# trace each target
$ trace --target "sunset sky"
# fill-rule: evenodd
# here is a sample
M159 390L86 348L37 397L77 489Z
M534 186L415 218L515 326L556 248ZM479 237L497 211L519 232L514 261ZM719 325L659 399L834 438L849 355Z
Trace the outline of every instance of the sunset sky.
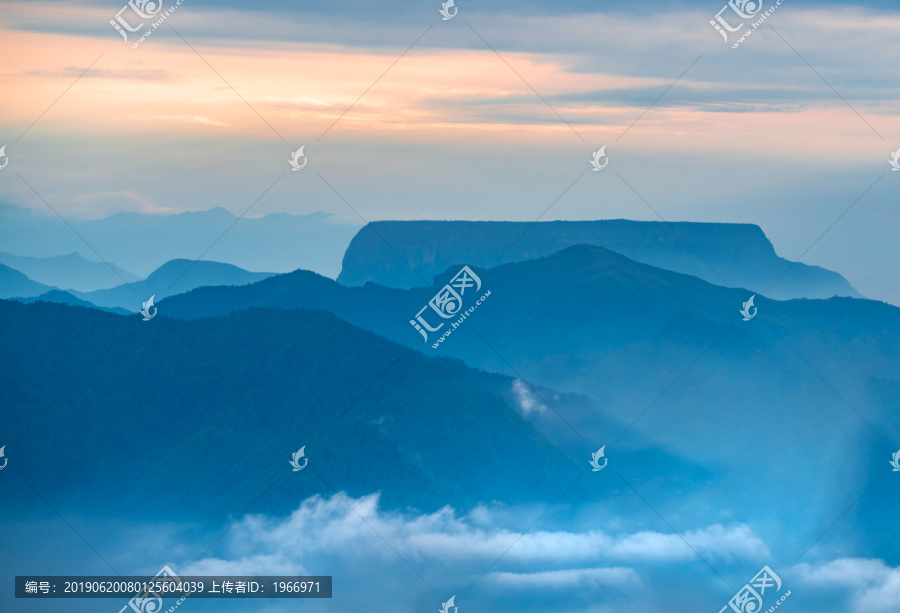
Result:
M11 163L0 175L0 202L52 214L23 178L67 219L97 218L120 212L169 213L223 207L238 215L259 198L249 214L327 212L340 224L379 219L653 219L758 223L782 256L803 261L837 270L867 297L900 302L900 284L891 264L897 259L899 173L890 172L889 155L900 147L897 99L900 86L900 13L886 2L846 4L786 0L738 50L727 46L708 23L723 5L718 2L646 2L631 8L625 3L491 3L457 2L459 16L442 22L439 2L247 3L186 0L136 50L109 25L124 2L7 2L0 5L0 92L0 140ZM610 162L603 172L591 172L590 154L606 144ZM309 163L303 172L290 173L289 155L303 144Z

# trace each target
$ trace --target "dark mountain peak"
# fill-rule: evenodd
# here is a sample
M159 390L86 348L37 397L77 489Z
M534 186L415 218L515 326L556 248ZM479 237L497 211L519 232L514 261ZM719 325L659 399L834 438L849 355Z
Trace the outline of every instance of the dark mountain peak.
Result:
M167 296L188 291L203 286L220 286L245 285L270 277L274 273L262 273L250 272L236 266L213 261L181 259L175 259L167 262L151 273L145 280L119 285L113 288L88 292L72 292L79 298L101 307L118 307L134 311L138 309L141 303L152 295L156 296L157 303Z
M184 273L197 274L222 273L249 274L255 274L238 267L230 264L206 260L193 260L181 258L171 260L163 264L148 276L147 281L161 281L167 279L173 280Z
M185 258L177 258L164 263L151 273L147 278L147 280L164 276L175 273L180 274L182 273L190 267L193 262L195 267L196 266L202 267L206 262L199 260L195 262Z
M541 259L554 265L566 265L570 264L613 267L627 267L631 268L642 267L638 262L619 253L602 246L589 244L578 244L567 247L548 255L533 260Z
M63 290L54 289L47 292L36 297L27 299L23 302L51 302L55 303L82 306L89 308L95 306L90 303L80 299L68 292Z

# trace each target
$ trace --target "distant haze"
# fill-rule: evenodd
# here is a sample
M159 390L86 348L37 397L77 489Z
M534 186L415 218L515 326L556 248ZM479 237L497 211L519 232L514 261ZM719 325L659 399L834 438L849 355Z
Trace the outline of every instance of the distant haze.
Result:
M212 260L231 264L252 272L288 272L301 267L333 278L338 275L344 250L359 226L333 222L330 215L323 213L303 215L272 214L259 218L240 218L221 208L198 212L163 215L124 213L97 220L70 222L74 231L57 218L35 215L15 206L0 207L0 251L22 256L47 257L76 252L93 262L102 259L144 278L166 262L175 259ZM121 278L107 267L99 272L106 275L109 288L133 279L126 276ZM73 287L64 283L54 283L65 290Z

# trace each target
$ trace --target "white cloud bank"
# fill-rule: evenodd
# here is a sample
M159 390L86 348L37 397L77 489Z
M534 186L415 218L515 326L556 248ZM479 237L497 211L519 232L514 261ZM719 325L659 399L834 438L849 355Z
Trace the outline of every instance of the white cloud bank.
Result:
M851 613L895 613L900 610L900 568L889 567L882 560L858 558L842 558L816 566L805 564L797 565L796 570L806 584L814 590L842 588L850 593Z
M900 595L900 571L879 560L852 558L793 566L781 565L748 524L714 525L678 534L645 530L615 533L599 529L577 532L538 525L521 535L541 511L485 505L463 515L448 506L432 513L382 511L377 493L355 499L339 493L329 498L315 496L305 500L290 516L277 518L251 514L235 524L208 557L198 562L175 562L182 575L334 575L336 584L334 607L370 607L373 596L386 610L433 608L454 593L469 604L499 612L553 610L558 612L665 611L660 602L691 603L699 609L723 606L749 574L765 564L771 564L780 574L796 608L811 607L823 613L896 613Z
M650 531L613 535L598 529L580 533L558 530L542 530L537 526L522 536L520 532L534 520L523 512L519 527L497 525L495 513L483 506L461 517L450 506L429 514L404 514L380 511L377 493L354 500L340 493L328 499L318 496L306 500L289 517L273 519L260 515L249 515L234 526L228 537L228 554L203 560L182 571L188 574L300 574L311 570L309 562L319 557L400 561L398 555L415 567L465 566L480 573L505 552L496 569L498 582L513 582L512 575L500 571L503 566L529 571L537 580L548 583L572 581L601 581L613 578L634 580L633 570L621 566L638 562L681 562L697 560L697 552L708 560L755 559L770 555L762 541L745 525L726 526L715 525L683 534L690 547L678 535Z

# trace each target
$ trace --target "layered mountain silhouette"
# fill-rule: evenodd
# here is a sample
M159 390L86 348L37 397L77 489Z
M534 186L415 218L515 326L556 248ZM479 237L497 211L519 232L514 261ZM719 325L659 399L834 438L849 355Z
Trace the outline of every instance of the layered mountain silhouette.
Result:
M90 256L86 243L106 260L143 277L170 260L203 258L227 263L250 270L269 270L283 273L302 266L335 277L343 251L360 226L333 222L329 214L317 212L304 215L272 214L257 218L239 217L220 207L202 211L160 215L121 213L103 219L83 221L70 219L68 225L55 217L37 215L22 207L0 204L0 251L43 258L74 251ZM81 289L72 284L59 284L62 289Z
M24 274L6 265L0 264L0 298L23 297L31 297L43 294L55 288L35 281Z
M305 444L310 466L300 474L311 483L276 482L262 508L280 513L311 493L383 491L388 506L436 509L449 499L464 507L488 500L545 501L603 445L610 463L678 531L716 523L748 522L756 533L795 557L852 505L830 537L853 541L869 553L896 563L900 545L883 510L900 504L900 489L876 486L854 504L862 491L889 471L887 460L900 443L896 395L900 392L900 308L857 298L774 300L757 292L755 318L745 322L739 310L752 293L639 262L602 247L579 244L544 257L473 270L482 283L476 295L490 295L436 350L431 348L442 329L425 340L409 322L460 271L461 261L436 276L431 287L393 288L370 283L352 288L306 270L274 276L242 286L201 287L158 301L159 315L149 322L69 305L2 303L5 386L10 392L8 431L20 432L43 406L63 420L45 440L30 437L24 456L61 496L107 503L101 492L114 491L135 505L141 494L171 490L171 475L185 464L216 475L202 485L184 483L165 499L168 507L188 514L201 502L222 511L252 501L262 480L278 478L276 466ZM566 494L567 504L613 503L625 493L608 485L576 488ZM87 468L80 460L62 469L42 465L60 454L106 467L81 481L79 493L67 485ZM187 268L184 261L163 276L170 285ZM59 386L76 381L70 392Z
M98 306L105 307L117 307L135 311L139 310L142 302L154 294L158 301L165 297L203 286L242 285L255 282L271 276L275 273L250 272L229 264L207 261L171 260L152 273L144 280L107 289L90 292L69 292L77 297Z
M564 392L585 394L597 401L594 415L559 412L549 398L541 427L576 430L583 439L609 443L607 456L650 445L712 469L707 488L672 498L669 488L683 481L683 470L666 462L631 465L636 481L666 516L690 518L689 506L709 520L757 522L757 528L786 547L802 547L821 532L887 464L885 459L900 442L900 418L897 413L900 361L895 348L900 339L900 309L880 302L849 298L778 301L756 294L757 315L746 323L738 312L752 291L719 286L691 276L640 263L602 247L580 245L538 259L474 270L491 296L435 351L430 346L439 332L425 342L409 321L459 270L460 262L436 278L431 288L393 289L371 283L351 288L303 270L242 287L201 288L163 301L158 308L168 316L190 319L216 316L255 307L326 309L360 327L427 353L457 357L470 366L522 378ZM880 504L900 504L894 490L878 490L852 513L870 513ZM872 539L873 531L853 535L885 555L900 550L900 542ZM806 518L802 528L785 529L796 516ZM867 518L870 528L887 520ZM819 476L829 474L827 487Z
M135 282L141 278L112 264L89 261L76 252L69 254L43 258L17 256L9 253L0 253L0 263L23 273L33 280L51 286L76 290L84 292L110 288L126 282Z
M834 296L862 297L840 274L818 267L789 261L779 257L761 229L757 225L745 224L602 220L597 221L509 222L445 221L382 221L370 223L358 232L346 251L338 280L347 285L361 285L370 281L386 286L406 288L427 285L432 278L454 264L488 267L546 256L570 246L581 244L602 246L640 262L695 276L714 284L747 288L775 299L802 298L828 298Z
M54 289L34 297L29 297L25 298L19 297L15 298L16 301L27 304L32 304L38 302L43 302L63 304L90 308L94 308L127 315L132 313L131 310L118 307L102 307L81 299L66 291Z
M250 272L228 264L205 261L173 260L163 265L144 280L124 284L108 289L85 292L70 290L65 291L33 281L23 274L0 264L0 297L17 299L24 302L42 301L69 304L93 305L100 308L130 312L138 311L143 301L154 295L160 300L165 297L199 287L225 285L241 285L265 279L275 274Z
M584 469L525 421L510 394L512 378L475 371L454 360L423 355L352 326L325 311L257 309L190 323L159 316L150 321L60 304L0 301L4 406L0 428L8 436L6 452L25 479L69 512L89 510L95 515L113 517L198 517L219 522L255 501L254 511L288 513L307 496L343 491L355 496L381 491L386 506L435 510L446 504L464 508L491 499L520 502L552 499ZM288 460L303 445L310 464L301 472L292 471ZM8 503L2 513L15 514L15 502ZM7 487L26 487L17 480Z

